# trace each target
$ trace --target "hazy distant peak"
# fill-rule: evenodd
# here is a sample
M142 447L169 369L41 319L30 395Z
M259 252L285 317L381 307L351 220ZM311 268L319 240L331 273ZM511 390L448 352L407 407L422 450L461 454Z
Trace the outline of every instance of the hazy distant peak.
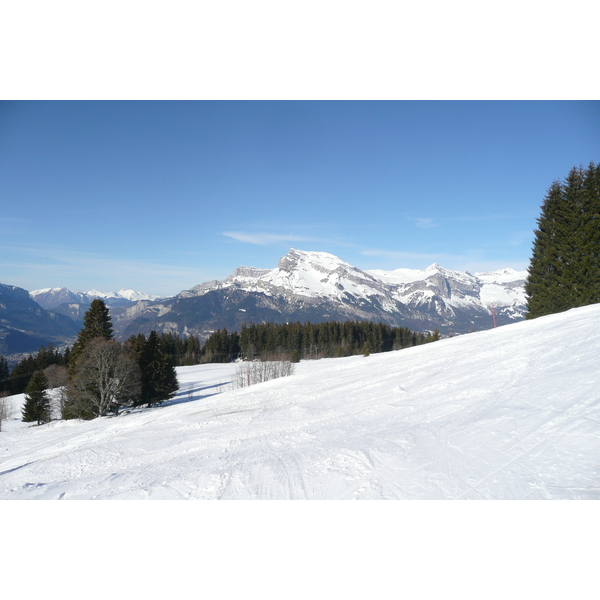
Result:
M120 289L117 293L118 296L135 302L143 300L155 300L159 298L158 296L154 296L150 295L130 289Z
M36 290L29 292L29 296L43 308L50 310L64 303L85 305L90 303L95 299L102 299L110 303L117 305L126 305L130 302L133 303L143 300L155 300L159 297L149 295L130 289L122 289L117 292L112 291L105 293L95 289L86 292L76 291L72 291L64 287L55 287Z
M520 271L510 268L506 268L483 273L476 273L475 276L486 283L507 283L515 281L524 281L527 277L527 271Z

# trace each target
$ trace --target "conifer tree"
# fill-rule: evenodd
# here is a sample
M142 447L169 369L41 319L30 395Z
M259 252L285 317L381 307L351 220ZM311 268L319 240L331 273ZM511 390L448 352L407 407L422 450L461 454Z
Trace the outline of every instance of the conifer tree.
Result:
M69 364L72 368L87 345L92 339L99 338L110 340L113 338L113 330L109 311L103 300L99 299L94 299L84 317L83 328L79 333L76 341L71 351L69 358Z
M50 419L50 400L47 393L48 385L46 377L43 371L40 370L35 372L29 382L25 391L25 403L22 412L22 421L29 422L37 421L37 424L47 423Z
M587 169L573 168L563 183L556 181L552 184L544 200L538 222L525 289L528 299L527 318L533 318L600 301L600 178L599 167L591 163Z
M591 162L586 171L583 185L584 189L584 202L581 232L582 254L582 267L583 275L587 284L583 294L583 301L586 305L600 301L600 162L597 166Z
M153 404L160 403L173 397L179 387L173 360L163 350L162 343L156 331L152 331L138 353L138 362L140 367L142 382L141 403L149 406Z
M528 297L528 310L527 317L532 318L561 310L559 305L560 299L560 292L557 287L562 274L557 254L557 224L559 220L559 212L563 192L561 183L555 180L549 189L543 203L541 216L537 219L538 228L535 232L535 237L532 256L525 286L525 290Z

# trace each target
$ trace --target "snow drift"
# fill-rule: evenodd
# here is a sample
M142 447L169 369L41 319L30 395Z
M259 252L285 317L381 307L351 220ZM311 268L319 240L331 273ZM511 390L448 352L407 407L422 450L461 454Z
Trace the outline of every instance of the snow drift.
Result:
M292 376L233 391L227 387L237 365L209 365L179 368L181 391L170 405L87 422L54 422L35 428L19 421L17 412L0 433L0 498L34 499L600 499L600 373L598 369L600 304L386 354L301 362ZM15 410L23 397L12 398Z

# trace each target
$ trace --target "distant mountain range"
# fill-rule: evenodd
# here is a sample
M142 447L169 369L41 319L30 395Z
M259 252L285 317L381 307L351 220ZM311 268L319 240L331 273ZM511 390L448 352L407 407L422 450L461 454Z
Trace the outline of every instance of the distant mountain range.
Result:
M274 270L240 267L225 280L203 283L174 297L151 302L143 301L123 310L114 322L121 339L138 332L169 331L181 335L191 334L204 337L217 328L239 329L243 322L268 322L310 321L315 323L330 320L372 320L422 331L438 329L445 334L463 333L476 329L487 329L493 327L491 307L495 305L496 319L499 325L524 319L526 301L524 291L526 272L509 269L485 273L472 274L446 270L435 264L422 271L408 269L363 271L330 254L291 249Z
M29 292L30 297L43 308L69 317L81 326L85 314L94 299L103 299L107 306L112 309L128 307L140 301L145 300L153 301L158 299L157 295L153 297L131 289L122 289L117 292L104 293L97 290L92 290L88 292L73 291L63 287L61 288L47 288Z
M51 311L46 319L64 324L64 338L74 337L92 300L101 297L109 306L117 339L123 340L134 334L155 331L198 336L203 339L218 328L239 329L243 323L309 321L316 323L331 320L372 320L422 331L438 329L444 334L457 334L493 327L492 304L498 325L523 320L526 308L524 285L527 272L510 269L475 274L447 270L435 263L424 270L399 269L394 271L373 270L363 271L328 253L291 250L274 269L240 267L223 281L206 282L170 298L157 298L126 289L106 294L93 290L86 293L57 288L32 291L28 297L40 310ZM0 342L0 353L5 353L12 344L4 345ZM3 319L0 323L0 337L4 324Z
M156 296L149 296L132 290L126 289L115 292L104 293L94 290L87 292L71 291L66 288L49 288L30 292L14 286L0 284L0 355L10 355L33 352L43 345L53 344L59 347L73 342L83 323L83 318L91 303L96 298L102 298L115 314L141 300L157 300Z
M29 292L31 298L44 308L51 309L66 303L75 303L90 304L93 300L98 298L103 299L108 306L127 306L133 303L143 300L156 300L158 296L152 296L130 289L122 289L117 292L112 292L104 293L96 290L92 290L88 292L72 291L63 287L61 288L49 288L37 290Z
M7 355L18 353L26 353L36 351L40 346L52 343L59 345L71 342L77 334L79 328L75 322L66 316L45 310L31 298L26 290L13 286L0 284L0 354Z

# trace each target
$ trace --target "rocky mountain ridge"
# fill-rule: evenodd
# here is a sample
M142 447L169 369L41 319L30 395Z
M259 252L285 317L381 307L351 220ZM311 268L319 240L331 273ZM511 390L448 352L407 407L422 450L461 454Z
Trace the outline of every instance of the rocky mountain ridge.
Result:
M104 293L94 289L87 292L73 291L61 286L61 288L46 288L29 292L30 297L42 307L55 313L67 316L80 326L83 321L83 317L94 299L102 299L116 316L121 309L131 306L140 301L154 301L160 298L156 296L152 296L130 289L122 289L117 292Z
M122 311L115 328L122 336L150 328L185 335L190 333L203 337L216 328L238 329L242 322L310 320L317 323L327 320L379 320L395 326L407 326L419 331L438 329L444 333L463 333L476 329L486 329L493 326L491 308L494 304L498 325L523 319L526 301L523 288L526 272L507 269L486 273L473 274L447 270L436 263L422 271L408 269L363 271L328 253L291 249L274 270L242 266L224 280L205 282L170 299L139 303Z
M91 304L93 300L99 298L104 300L108 306L125 306L143 300L157 300L158 296L152 296L130 289L122 289L117 292L112 292L104 293L94 289L87 292L76 291L72 291L64 287L59 288L46 288L29 292L30 297L45 309L50 310L62 304L69 303Z
M58 346L72 341L77 334L79 328L71 319L63 315L46 310L29 297L29 293L21 288L0 283L0 355L6 355L36 351L40 346L52 343Z

